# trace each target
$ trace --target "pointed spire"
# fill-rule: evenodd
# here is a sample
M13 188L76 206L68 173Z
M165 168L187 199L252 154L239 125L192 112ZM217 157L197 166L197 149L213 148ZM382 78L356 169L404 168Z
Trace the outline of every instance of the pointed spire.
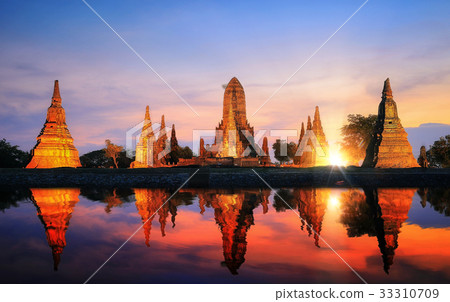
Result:
M62 99L61 99L59 87L59 83L58 80L55 80L54 85L54 90L52 98L52 104L54 103L61 104Z
M54 271L58 271L59 264L61 259L61 252L55 251L52 252L53 258L53 265L54 265L53 267Z
M151 120L149 110L149 106L146 106L146 110L144 119L144 123L143 127L142 132L143 137L153 137L153 132Z
M145 119L146 120L150 120L149 107L150 106L146 106Z
M385 98L392 98L393 96L390 84L390 80L391 79L387 78L384 83L384 89L383 87L382 97Z
M170 140L171 146L172 151L175 151L175 148L178 146L178 142L176 136L175 125L173 124L172 123L171 138Z
M161 129L165 129L165 119L164 115L162 115L161 120Z
M265 136L263 140L262 150L265 154L265 156L268 156L269 154L268 144L268 140L266 136Z
M312 130L311 118L312 117L308 116L307 129L308 130Z
M302 122L301 127L300 136L299 141L301 141L305 133L304 122Z
M320 119L319 106L316 106L315 108L314 121L320 121Z
M162 115L161 120L161 122L159 134L158 138L160 138L164 136L166 136L165 125L165 119L164 115Z

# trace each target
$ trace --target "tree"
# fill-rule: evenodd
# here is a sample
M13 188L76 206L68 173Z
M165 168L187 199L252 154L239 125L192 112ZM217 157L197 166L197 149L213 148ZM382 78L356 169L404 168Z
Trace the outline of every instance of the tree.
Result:
M112 159L107 157L104 149L92 151L80 156L80 162L84 168L106 168L110 167L115 164ZM126 151L122 151L118 154L117 161L117 166L120 168L128 168L133 160L126 156Z
M113 144L108 138L106 141L105 139L106 148L102 150L104 150L106 157L112 158L113 161L116 168L118 168L117 159L119 155L120 151L121 153L123 148L124 147Z
M183 147L179 147L178 152L178 158L189 159L191 159L193 156L193 151L187 146Z
M105 152L102 148L101 150L97 150L89 152L81 156L80 157L80 161L83 167L88 168L105 168L111 165L110 163L110 159L106 157Z
M430 166L442 168L450 168L450 134L442 137L438 140L434 142L434 143L426 153Z
M287 152L286 154L281 154L280 155L282 143L286 145L286 141L284 140L277 139L275 143L272 146L272 147L274 151L274 157L281 163L289 162L289 161L293 160L294 157L297 150L297 145L293 142L291 142L286 146Z
M0 142L0 168L16 168L25 167L31 159L30 153L20 150L17 145L12 145L3 138Z
M341 129L341 134L344 142L340 143L341 147L341 151L350 164L358 165L360 161L365 158L366 152L367 147L371 140L377 119L377 115L372 115L364 116L360 114L351 114L347 116L348 124L344 125Z

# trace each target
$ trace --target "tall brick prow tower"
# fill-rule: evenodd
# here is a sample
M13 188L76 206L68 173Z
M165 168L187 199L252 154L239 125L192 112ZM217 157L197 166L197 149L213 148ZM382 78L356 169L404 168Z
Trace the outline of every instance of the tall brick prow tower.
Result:
M398 113L397 106L394 100L389 78L388 77L384 83L382 95L382 100L379 105L378 112L378 118L376 123L371 141L366 150L366 156L362 166L364 167L389 168L402 168L419 167L412 153L412 148L408 141L406 132L402 126Z

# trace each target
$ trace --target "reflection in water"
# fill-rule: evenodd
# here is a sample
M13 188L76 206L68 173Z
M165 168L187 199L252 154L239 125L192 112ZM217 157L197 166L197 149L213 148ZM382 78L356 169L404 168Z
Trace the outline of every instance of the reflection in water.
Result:
M322 228L322 224L326 210L328 199L329 201L330 189L304 188L296 188L291 190L283 189L278 191L274 198L274 206L277 211L294 210L298 210L301 218L301 230L307 229L308 235L309 236L313 235L315 246L320 247L319 244L320 235Z
M31 198L37 208L38 216L44 226L48 243L52 250L54 265L54 270L57 270L60 261L60 257L66 244L65 234L68 228L70 219L74 208L79 199L80 189L61 189L31 189L32 194Z
M153 218L157 215L159 215L159 220L161 232L162 236L165 236L165 231L166 221L169 214L169 202L165 203L167 199L170 195L163 189L140 189L134 189L136 201L136 207L139 213L144 224L145 243L148 247L150 246L149 242L152 225ZM175 206L174 214L172 214L172 219L173 225L175 222L176 208Z
M166 221L170 213L171 217L172 227L175 227L175 221L177 213L177 207L181 205L188 205L192 204L192 200L193 198L191 193L179 192L172 197L172 193L165 189L157 189L135 188L134 193L136 201L135 204L143 224L145 239L145 243L148 247L150 246L149 242L153 219L157 214L159 217L160 228L163 238L166 234L165 233Z
M157 218L162 236L166 235L167 222L175 227L176 220L190 219L192 230L179 230L179 226L165 240L179 240L180 233L190 239L179 250L171 251L155 244L151 248L152 259L159 259L161 250L167 259L174 256L179 258L170 262L187 264L183 259L189 259L191 263L214 260L222 263L232 275L248 276L256 266L275 265L272 260L265 257L246 259L248 244L264 254L271 244L287 244L282 237L292 231L298 232L298 226L311 237L304 241L289 241L289 249L280 253L271 251L277 260L284 265L283 254L288 259L294 249L299 252L310 251L311 263L302 263L303 259L299 259L300 264L322 271L325 258L332 263L328 258L323 256L327 249L317 250L314 246L319 247L321 232L329 243L352 262L354 257L359 258L352 264L358 266L358 261L364 262L360 269L367 269L371 264L370 259L377 259L374 267L379 274L393 279L397 270L391 270L396 256L396 268L405 268L398 259L399 237L403 226L402 262L409 256L408 262L419 262L417 255L438 255L440 250L415 252L410 239L416 237L416 230L425 231L417 225L405 224L416 190L419 198L416 209L422 210L428 203L435 211L449 216L450 190L445 188L397 189L378 188L350 189L306 188L278 189L276 195L268 189L182 189L169 200L172 192L166 189L122 189L82 188L80 194L101 204L98 211L90 212L94 207L83 205L84 199L77 206L82 224L77 222L78 229L92 230L91 222L98 225L99 220L105 226L105 218L109 216L109 221L125 221L130 229L123 229L125 238L137 228L136 224L143 223L143 235L136 235L137 243L149 254L143 243L149 246L153 220ZM20 201L30 195L45 229L47 241L52 250L55 271L57 270L61 255L66 245L65 235L75 206L78 201L80 189L32 189L26 192L11 192L0 198L1 210L18 205ZM194 199L198 200L198 210L183 210L178 207L193 204ZM283 216L279 213L292 210L302 218ZM221 236L223 246L210 249L212 243ZM115 232L104 236L122 242L122 237ZM428 234L446 234L447 230L428 230ZM346 240L346 238L365 237L376 237L372 239ZM196 254L200 236L201 240L201 256ZM333 246L337 242L346 242L345 248ZM206 225L205 233L196 229L197 223L202 228ZM91 213L83 221L83 210ZM384 274L378 258L381 252ZM246 271L241 271L245 261L253 263L245 265ZM275 210L266 215L269 211L270 202ZM127 207L127 203L131 204L135 199L135 206ZM6 211L5 217L16 209ZM214 231L207 230L208 222ZM432 235L427 242L435 242ZM447 264L436 265L437 270ZM248 235L252 228L250 243ZM136 221L136 210L140 217ZM261 228L253 227L256 222ZM182 254L190 248L190 253ZM216 231L217 225L221 235ZM231 277L225 268L226 275ZM155 242L161 239L153 238ZM207 253L214 250L214 254ZM422 261L427 262L424 256Z
M406 220L416 189L373 189L365 188L363 193L359 190L355 189L351 189L341 195L342 211L341 222L347 226L347 233L349 237L359 237L366 234L377 237L380 250L382 254L384 272L388 273L394 259L395 251L398 247L398 237L402 225Z
M219 226L222 234L224 261L222 264L226 266L233 275L239 274L237 271L245 260L245 255L247 248L247 232L254 223L253 210L262 203L264 214L268 209L268 197L270 194L270 190L251 190L238 193L227 193L214 190L203 190L198 194L201 213L205 212L205 207L213 207L215 220Z
M113 208L117 207L121 207L125 203L133 202L129 197L133 195L133 191L131 189L117 188L112 189L108 188L103 188L90 187L86 188L81 188L81 195L89 199L94 201L98 201L106 204L105 208L105 212L109 214L111 213Z
M421 199L421 204L424 208L428 201L434 210L446 216L450 216L450 189L444 188L421 188L417 191Z

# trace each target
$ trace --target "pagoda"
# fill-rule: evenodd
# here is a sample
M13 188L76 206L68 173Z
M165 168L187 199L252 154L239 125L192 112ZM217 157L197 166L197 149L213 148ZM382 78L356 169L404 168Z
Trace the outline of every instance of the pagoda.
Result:
M303 167L325 166L329 164L329 146L321 122L320 115L318 106L316 106L313 122L309 116L308 117L307 127L305 132L303 121L302 124L296 154L294 158L294 164Z
M248 131L253 137L254 133L254 130L247 121L245 95L243 87L236 77L233 77L225 88L223 104L223 118L216 130L215 144L213 145L213 149L216 149L215 156L220 157L227 157L240 158L246 149L250 144L242 131Z
M153 162L153 146L155 139L152 127L152 124L149 111L149 107L147 105L144 119L142 131L140 136L139 141L136 146L136 154L135 161L131 163L131 168L141 168L148 167L152 166Z
M382 95L382 100L379 105L377 121L372 138L366 150L366 156L362 165L363 167L378 168L401 168L420 167L413 155L411 146L407 138L407 134L401 124L400 118L398 116L397 105L394 101L389 78L384 83Z
M78 152L73 143L73 139L71 136L66 123L64 109L61 105L62 101L60 94L58 80L56 80L54 84L54 90L50 106L47 111L47 118L41 131L37 138L37 143L31 152L32 158L26 168L42 168L75 167L81 167L81 165Z
M318 106L315 107L315 111L314 118L312 124L312 130L319 144L323 151L324 152L316 152L315 162L315 166L325 166L329 164L328 158L329 154L329 146L322 126L320 117L319 108Z

